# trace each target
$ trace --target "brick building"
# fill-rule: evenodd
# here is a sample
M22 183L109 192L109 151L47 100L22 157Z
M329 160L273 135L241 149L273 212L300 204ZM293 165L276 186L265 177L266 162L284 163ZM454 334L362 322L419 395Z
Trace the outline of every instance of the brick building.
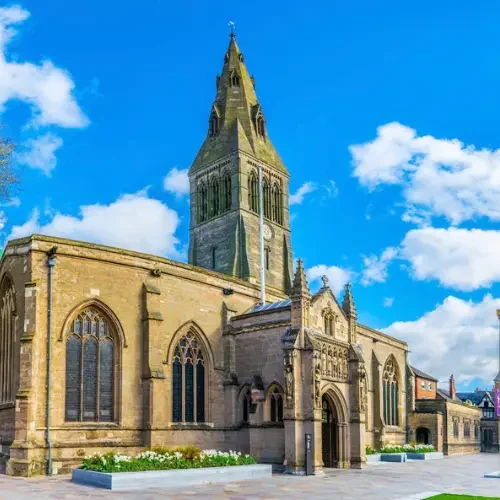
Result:
M413 367L408 366L409 388L413 388L414 398L410 399L409 406L409 418L410 440L420 444L432 444L437 451L442 451L445 455L475 453L480 451L481 432L480 434L481 410L473 405L462 402L457 396L454 378L452 374L449 381L449 389L445 390L438 388L436 379ZM434 399L428 395L434 391ZM429 384L433 384L429 391Z
M288 172L269 140L264 113L255 95L255 81L249 75L233 36L226 52L207 126L207 135L189 173L191 189L191 212L189 264L116 248L37 235L9 242L0 262L1 327L0 332L0 453L7 462L7 473L15 475L66 472L88 454L112 449L131 453L148 446L190 444L206 448L231 449L255 455L259 461L285 465L292 472L304 469L304 433L312 435L315 471L327 467L360 467L365 461L365 444L378 447L386 443L405 443L407 430L406 379L407 344L358 322L351 286L346 286L343 301L339 302L324 279L321 289L311 296L301 261L292 280L292 255L288 209ZM263 167L266 304L260 304L257 186L258 167Z

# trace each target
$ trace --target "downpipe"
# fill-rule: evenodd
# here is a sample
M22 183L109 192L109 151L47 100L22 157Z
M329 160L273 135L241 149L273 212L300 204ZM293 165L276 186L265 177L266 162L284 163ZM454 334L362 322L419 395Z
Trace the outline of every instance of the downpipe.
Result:
M51 369L52 347L52 313L53 291L53 269L56 263L55 255L58 247L54 246L47 253L48 279L48 292L47 333L47 357L46 361L47 365L47 385L46 392L47 396L46 403L46 435L47 457L47 475L52 476L52 448L50 432L50 428L51 422L50 418L51 414Z

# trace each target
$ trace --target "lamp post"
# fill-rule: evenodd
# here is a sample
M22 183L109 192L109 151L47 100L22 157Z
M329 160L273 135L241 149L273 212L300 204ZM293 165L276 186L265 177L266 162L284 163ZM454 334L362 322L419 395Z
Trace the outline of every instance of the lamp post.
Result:
M500 419L500 380L496 380L500 377L500 309L496 310L497 317L499 321L499 327L498 340L499 344L498 359L498 368L499 370L497 378L495 380L494 394L495 400L495 416ZM499 433L500 431L500 425L499 427ZM499 440L500 442L500 435Z

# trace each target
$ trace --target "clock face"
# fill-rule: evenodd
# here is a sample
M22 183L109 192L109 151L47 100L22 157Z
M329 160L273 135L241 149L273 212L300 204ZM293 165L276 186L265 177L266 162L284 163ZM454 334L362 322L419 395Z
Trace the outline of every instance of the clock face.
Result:
M269 225L265 224L264 223L263 230L263 236L265 240L271 240L273 236L273 234L272 230Z

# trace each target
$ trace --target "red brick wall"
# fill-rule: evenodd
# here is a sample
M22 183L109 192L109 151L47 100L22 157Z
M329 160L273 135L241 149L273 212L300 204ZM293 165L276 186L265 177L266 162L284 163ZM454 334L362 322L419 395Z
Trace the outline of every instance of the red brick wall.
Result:
M416 391L415 398L418 399L436 399L436 382L431 380L425 379L417 376L415 379L415 393ZM425 383L425 389L421 388L423 383ZM431 384L432 389L429 391L429 384Z

